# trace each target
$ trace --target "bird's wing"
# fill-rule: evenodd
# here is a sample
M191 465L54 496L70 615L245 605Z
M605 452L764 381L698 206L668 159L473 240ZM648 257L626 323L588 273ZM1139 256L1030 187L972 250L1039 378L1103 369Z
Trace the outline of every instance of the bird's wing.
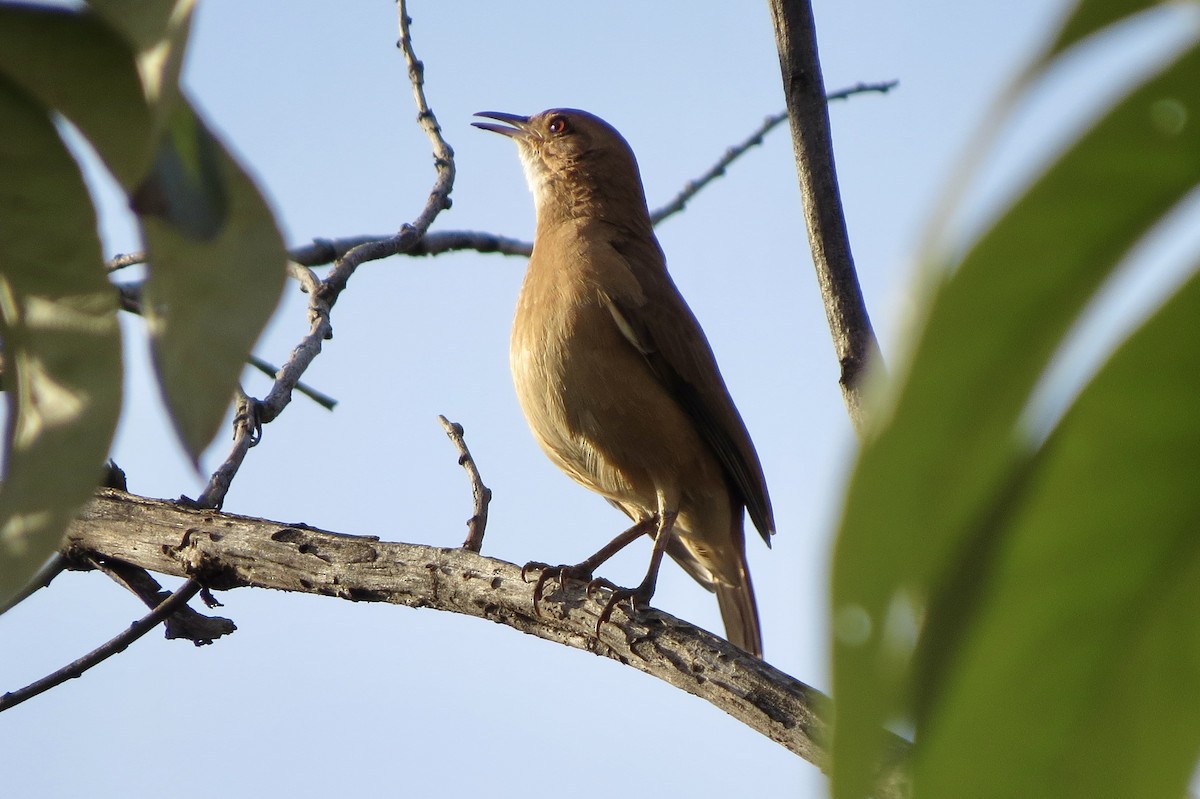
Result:
M639 290L614 291L606 297L613 318L625 338L641 353L657 378L695 422L698 430L715 453L741 497L755 525L769 545L774 528L773 513L761 464L743 421L732 400L703 331L666 270L662 252L652 237L615 236L610 242L615 256L625 262L620 266L632 276Z

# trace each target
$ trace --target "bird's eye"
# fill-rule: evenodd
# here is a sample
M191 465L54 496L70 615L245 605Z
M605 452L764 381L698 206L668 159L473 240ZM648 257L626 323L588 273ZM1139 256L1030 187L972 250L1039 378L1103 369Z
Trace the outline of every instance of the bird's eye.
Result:
M557 135L568 133L570 130L569 122L565 116L554 116L549 122L547 127L550 133Z

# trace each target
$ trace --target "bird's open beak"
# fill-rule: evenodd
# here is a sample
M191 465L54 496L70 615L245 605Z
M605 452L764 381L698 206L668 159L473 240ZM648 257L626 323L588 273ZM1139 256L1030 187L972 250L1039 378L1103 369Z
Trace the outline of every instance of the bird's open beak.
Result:
M481 129L498 133L518 140L527 138L531 132L529 117L500 112L478 112L474 116L497 120L508 125L499 125L486 122L471 122L473 126Z

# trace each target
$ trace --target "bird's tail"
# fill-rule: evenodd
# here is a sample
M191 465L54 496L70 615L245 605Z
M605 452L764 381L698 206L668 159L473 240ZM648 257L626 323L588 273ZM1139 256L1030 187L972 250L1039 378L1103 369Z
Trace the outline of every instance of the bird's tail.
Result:
M738 570L740 579L733 583L716 582L715 591L727 638L732 643L758 658L762 658L762 640L756 603L752 584L744 554L739 552L740 561Z

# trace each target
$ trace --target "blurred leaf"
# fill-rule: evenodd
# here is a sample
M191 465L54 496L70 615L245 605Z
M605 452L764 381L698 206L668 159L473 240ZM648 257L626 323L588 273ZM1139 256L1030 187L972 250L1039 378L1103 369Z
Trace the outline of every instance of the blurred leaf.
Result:
M227 219L228 199L220 172L221 148L187 106L179 104L172 113L172 122L161 137L150 173L131 195L131 207L142 217L159 217L182 234L193 239L206 240L216 236Z
M189 32L194 0L157 0L133 4L119 0L94 0L92 6L127 37L138 51L138 65L154 112L158 134L152 170L137 186L126 186L140 221L151 264L144 296L154 361L163 395L180 439L194 462L215 436L233 400L240 375L252 347L278 304L286 275L286 253L272 213L251 179L215 138L179 88L178 80Z
M155 110L156 128L160 131L166 127L172 111L181 94L179 81L186 50L195 0L139 0L135 3L128 0L89 0L89 6L113 28L121 33L137 53L137 64L148 101Z
M1113 799L1184 796L1200 747L1200 499L1196 489L1200 468L1200 348L1197 344L1197 321L1200 317L1200 278L1194 277L1162 310L1124 345L1077 400L1039 456L1029 464L1028 492L1012 507L973 621L961 634L960 652L938 689L938 701L922 730L916 773L919 797L1105 796Z
M79 169L62 143L44 108L9 82L0 77L0 250L0 329L6 358L5 380L8 420L5 481L0 489L0 602L14 594L58 546L65 526L96 485L118 420L121 388L121 349L115 295L104 274L94 212Z
M65 115L91 143L107 167L126 188L134 185L143 178L151 157L151 117L135 64L133 51L125 40L95 16L59 9L0 3L0 72L47 107Z
M1085 304L1127 251L1200 180L1200 147L1185 126L1163 125L1155 109L1165 101L1185 110L1200 108L1200 57L1193 49L1115 108L1056 163L978 242L935 291L909 369L894 376L893 404L877 417L875 434L863 446L849 491L834 563L835 694L838 704L833 759L835 796L858 797L870 790L870 766L879 758L883 724L903 719L917 722L920 736L924 710L934 703L965 630L979 610L981 587L1011 522L1006 514L1017 494L1028 489L1030 451L1015 425L1032 387ZM933 598L915 675L909 670L913 621L906 608L919 610ZM1093 24L1117 7L1140 10L1142 3L1087 3Z
M277 304L286 275L283 244L269 208L254 185L193 110L178 85L194 0L93 0L90 13L0 4L0 75L7 73L46 106L65 115L79 128L127 191L140 220L150 262L145 298L155 364L163 393L183 445L194 461L212 439L232 401L245 360Z
M142 225L153 268L146 285L144 313L150 325L155 367L176 428L189 454L195 460L217 432L234 397L237 382L252 347L278 304L286 275L286 252L271 211L248 175L227 154L198 118L192 118L196 135L206 140L198 147L211 153L216 161L212 168L229 208L222 225L213 237L194 238L195 231L151 217L142 217ZM186 105L178 105L175 113L191 113Z
M1052 45L1038 62L1043 64L1089 36L1128 17L1156 6L1166 5L1165 0L1082 0L1077 3L1069 16L1064 22Z

